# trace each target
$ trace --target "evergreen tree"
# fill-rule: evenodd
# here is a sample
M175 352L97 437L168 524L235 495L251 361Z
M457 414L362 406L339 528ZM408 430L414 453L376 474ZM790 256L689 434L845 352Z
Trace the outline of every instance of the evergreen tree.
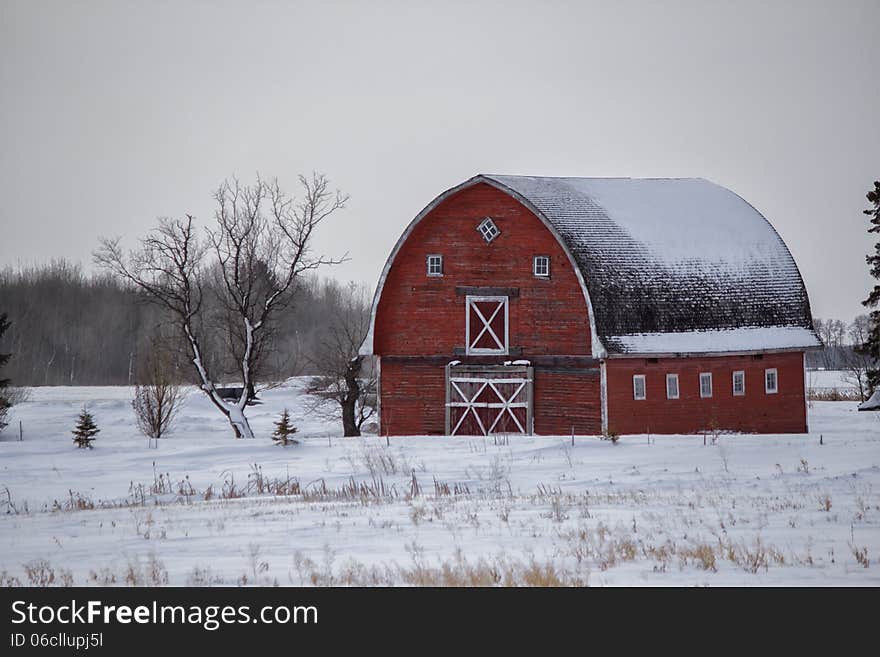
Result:
M297 428L291 424L289 413L285 408L279 419L275 424L275 429L273 432L272 437L277 445L286 446L289 444L298 444L298 441L289 437L297 432Z
M6 427L7 423L6 419L8 411L11 408L12 404L6 393L6 389L11 381L7 378L0 378L0 432ZM8 321L6 312L0 315L0 338L12 323ZM6 354L0 353L0 369L7 363L12 354Z
M875 308L870 313L871 326L867 341L857 349L875 360L875 367L867 371L868 386L871 394L880 384L880 329L880 282L877 282L863 303L866 307ZM880 181L875 181L873 190L869 191L866 196L872 207L864 210L864 214L871 216L869 233L880 234ZM865 257L872 276L880 281L880 240L876 243L874 253Z
M71 433L75 434L73 440L79 448L92 448L91 442L95 439L96 434L100 432L95 423L93 417L84 407L79 416L75 430Z
M8 321L6 312L5 313L0 314L0 337L2 337L6 330L11 326L11 322ZM0 353L0 368L6 365L12 355ZM6 388L10 382L9 379L0 379L0 390Z

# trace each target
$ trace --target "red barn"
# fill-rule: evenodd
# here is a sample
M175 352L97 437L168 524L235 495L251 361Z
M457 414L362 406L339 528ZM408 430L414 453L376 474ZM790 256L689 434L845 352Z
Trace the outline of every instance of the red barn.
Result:
M360 353L375 356L379 370L380 432L392 435L522 433L528 434L685 433L714 428L750 432L806 432L804 351L818 346L804 284L789 250L769 222L740 196L703 179L563 178L479 175L439 195L409 224L388 258L375 293L370 330Z

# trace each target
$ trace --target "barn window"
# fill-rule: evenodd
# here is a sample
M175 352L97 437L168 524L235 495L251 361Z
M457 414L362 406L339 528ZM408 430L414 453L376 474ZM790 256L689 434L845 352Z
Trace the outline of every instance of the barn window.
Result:
M778 392L778 379L777 368L765 369L765 390L766 394L774 394Z
M550 260L549 256L535 256L533 263L533 272L535 277L549 277Z
M667 399L679 399L679 381L678 374L666 374L666 383Z
M712 373L700 373L700 396L703 398L712 398Z
M443 259L442 255L436 254L427 255L427 276L443 276Z
M501 232L490 217L485 217L477 227L478 232L480 233L487 243L492 242Z
M635 400L646 400L646 379L645 375L633 375L633 394Z
M508 296L473 296L467 295L466 300L466 354L489 354L508 355Z
M745 396L745 375L744 371L733 371L733 396Z

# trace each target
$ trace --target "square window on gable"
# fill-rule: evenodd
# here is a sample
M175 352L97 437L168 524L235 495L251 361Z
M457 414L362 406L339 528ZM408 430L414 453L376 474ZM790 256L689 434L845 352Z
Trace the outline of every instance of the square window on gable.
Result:
M487 243L491 243L500 233L500 231L494 222L490 217L485 217L477 227L478 232L480 233Z
M427 276L443 276L443 259L442 255L436 254L427 255Z
M549 268L550 266L550 260L549 256L535 256L533 262L533 276L547 278L550 274Z

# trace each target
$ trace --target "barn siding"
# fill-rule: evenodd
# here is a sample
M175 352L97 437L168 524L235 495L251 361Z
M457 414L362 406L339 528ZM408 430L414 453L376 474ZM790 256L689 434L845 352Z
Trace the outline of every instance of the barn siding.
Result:
M465 346L465 295L456 293L456 287L466 286L519 287L519 295L510 299L510 346L523 349L516 357L559 354L591 355L589 320L582 288L563 249L550 231L525 207L503 192L483 183L462 191L444 200L417 224L398 252L388 273L377 309L374 334L374 352L378 355L418 356L443 355L462 360L454 351ZM488 246L475 227L486 216L491 216L502 232ZM534 255L550 255L551 275L550 280L533 277L532 267ZM427 254L443 254L443 277L426 277L426 258Z
M679 358L661 358L651 363L649 359L615 359L607 361L607 381L609 430L617 434L649 433L660 434L697 432L713 425L724 430L775 433L801 433L807 430L802 352L764 354L759 360L752 356L734 356ZM779 393L767 395L764 389L764 371L767 367L778 369ZM680 399L666 399L666 373L679 373ZM700 372L711 372L713 376L713 397L704 399L700 397L699 376ZM746 393L741 398L732 395L732 372L745 371ZM633 399L633 375L645 374L647 399L639 401Z
M534 387L535 433L541 435L560 435L568 434L573 430L576 435L595 435L601 432L600 378L598 368L588 372L536 371Z
M443 434L445 430L445 367L441 365L397 362L390 360L382 359L380 386L381 401L380 408L380 430L383 435L420 435Z

